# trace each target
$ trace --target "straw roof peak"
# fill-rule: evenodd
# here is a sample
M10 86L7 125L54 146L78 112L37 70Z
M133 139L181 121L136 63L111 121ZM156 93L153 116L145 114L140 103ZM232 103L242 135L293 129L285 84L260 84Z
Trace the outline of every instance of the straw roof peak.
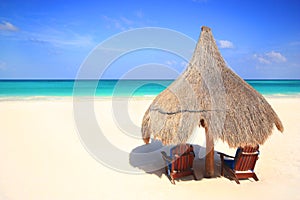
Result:
M201 29L201 31L211 31L211 28L210 28L206 26L202 26Z

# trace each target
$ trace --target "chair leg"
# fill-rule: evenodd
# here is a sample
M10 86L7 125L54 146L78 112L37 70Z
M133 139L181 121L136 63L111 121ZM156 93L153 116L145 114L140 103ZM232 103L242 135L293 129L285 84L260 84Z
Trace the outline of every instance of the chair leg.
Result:
M229 170L228 170L232 176L233 176L236 183L239 184L240 184L239 179L235 173L233 172L235 171Z
M168 175L168 165L167 167L166 165L165 170L166 175Z
M253 174L253 178L255 181L259 181L259 180L256 174L254 172Z
M239 179L234 175L235 182L238 184L240 184Z
M221 176L224 176L224 156L220 154L221 164Z
M173 177L171 177L171 183L175 185L175 181Z
M168 177L172 184L176 184L175 183L173 176L170 174L169 173L168 169L169 171L168 166L166 166L165 169L166 176Z
M221 176L224 176L224 171L223 164L221 164Z

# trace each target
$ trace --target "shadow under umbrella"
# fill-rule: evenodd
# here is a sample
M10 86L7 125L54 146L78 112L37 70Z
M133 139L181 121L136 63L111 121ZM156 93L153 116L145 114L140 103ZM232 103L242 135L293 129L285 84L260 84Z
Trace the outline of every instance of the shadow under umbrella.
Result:
M169 152L172 146L163 146L163 144L158 140L152 140L152 142L151 143L142 145L135 148L130 152L129 161L131 166L135 167L142 170L143 171L150 174L154 174L160 177L164 174L165 170L164 169L166 165L162 158L162 154L161 153L162 151Z
M130 153L129 161L131 166L135 167L147 173L156 175L161 178L163 174L166 175L165 172L166 163L162 158L161 152L164 151L169 155L170 149L174 146L165 146L159 141L153 139L151 143L139 146L133 149ZM193 145L195 155L195 159L193 165L195 175L197 180L201 180L201 179L205 178L205 151L206 153L205 147L198 145ZM215 169L215 173L213 177L220 177L220 170L218 170L220 167L220 159L215 151ZM179 180L186 181L192 180L192 177L184 177Z

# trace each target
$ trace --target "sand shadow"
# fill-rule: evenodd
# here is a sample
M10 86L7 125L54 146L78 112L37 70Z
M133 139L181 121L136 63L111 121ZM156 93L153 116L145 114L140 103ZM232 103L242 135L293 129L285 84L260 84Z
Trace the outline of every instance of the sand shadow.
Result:
M164 172L164 165L165 165L161 155L161 151L168 151L168 147L163 146L161 142L157 140L152 140L151 143L142 145L135 148L130 152L129 161L130 165L150 174L154 174L160 177L161 177Z
M161 151L165 151L169 156L170 149L174 146L163 146L161 142L156 140L152 140L152 142L146 145L147 144L137 147L130 152L130 156L129 161L130 165L139 169L147 173L157 175L155 176L162 177L165 173L165 167L166 165L162 157ZM199 145L193 145L195 154L195 158L193 166L195 175L197 180L201 180L201 179L205 178L205 156L206 148ZM215 150L214 158L215 162L214 168L215 166L215 173L212 178L220 177L220 160L219 156ZM178 180L182 181L186 181L193 180L193 176L186 176Z

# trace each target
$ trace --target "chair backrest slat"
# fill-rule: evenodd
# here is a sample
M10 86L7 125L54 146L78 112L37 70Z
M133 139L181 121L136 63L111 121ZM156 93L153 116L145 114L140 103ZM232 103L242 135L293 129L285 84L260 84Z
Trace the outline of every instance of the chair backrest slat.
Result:
M182 171L193 167L194 154L193 150L193 146L188 144L182 144L176 146L172 149L171 150L171 156L173 160L172 169L174 171Z
M257 145L256 147L246 146L242 148L241 148L240 152L235 159L236 159L235 166L235 171L245 171L252 170L253 172L256 162L256 161L258 158L259 150L259 146Z

